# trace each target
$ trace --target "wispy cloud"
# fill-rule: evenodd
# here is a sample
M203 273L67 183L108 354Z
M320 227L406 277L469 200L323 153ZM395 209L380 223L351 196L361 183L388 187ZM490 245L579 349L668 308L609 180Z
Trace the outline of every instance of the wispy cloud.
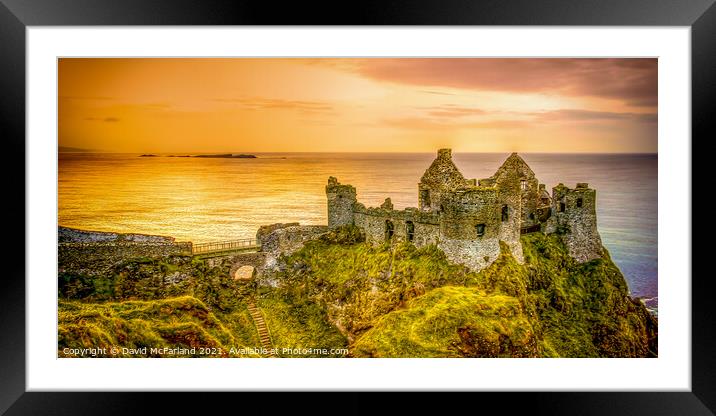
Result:
M84 120L91 121L97 121L111 123L119 122L120 120L119 118L115 117L88 117Z
M61 100L65 100L88 101L106 101L115 99L113 97L101 96L59 96L60 101Z
M392 59L354 59L348 64L334 66L339 69L354 72L371 79L388 82L426 87L443 87L455 89L520 93L542 93L572 96L588 96L619 100L631 106L656 106L658 100L657 89L658 71L656 58L611 59L599 58L595 59L577 58L573 59L555 58L551 59L489 58L398 58ZM436 93L430 89L420 89L421 92Z
M278 109L287 110L293 110L311 113L324 113L334 111L334 107L327 103L319 101L291 100L282 99L262 98L255 97L253 98L217 98L212 101L216 102L237 104L244 108L254 110L274 110Z
M657 113L614 112L573 109L563 109L539 112L505 112L501 111L491 112L478 109L454 106L444 110L427 110L423 116L385 118L378 121L378 125L386 127L413 130L444 130L471 129L491 129L508 130L533 128L561 123L580 123L584 124L598 122L603 126L616 125L620 123L630 123L655 124L657 120ZM470 115L479 115L478 119L466 119Z
M466 107L457 106L457 105L448 104L446 105L431 107L423 108L427 111L427 115L434 117L459 118L470 116L483 115L488 113L485 110L476 108Z
M427 90L420 90L419 92L427 94L437 95L450 96L454 96L458 94L455 94L441 91Z
M526 128L533 122L526 120L508 119L471 122L456 122L442 119L415 117L406 117L402 118L389 118L383 119L378 122L380 126L407 130L428 131L447 131L463 129L515 129Z
M587 121L633 121L651 123L657 122L657 113L651 113L614 112L584 110L574 109L563 109L558 110L530 113L524 113L533 116L538 120L542 122L561 122L570 121L574 122Z

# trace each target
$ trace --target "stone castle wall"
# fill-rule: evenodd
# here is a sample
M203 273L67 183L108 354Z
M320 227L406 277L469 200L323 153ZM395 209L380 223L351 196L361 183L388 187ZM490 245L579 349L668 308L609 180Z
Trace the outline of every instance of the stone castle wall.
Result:
M453 262L464 264L474 270L479 270L490 264L500 255L500 241L505 241L518 261L522 262L522 252L519 240L519 216L514 208L515 204L519 204L519 193L505 193L496 187L473 187L472 189L456 192L449 198L443 198L444 211L440 225L441 233L440 247ZM503 219L502 212L504 206L507 210L507 217Z
M571 189L561 184L553 188L553 195L552 214L545 227L545 233L558 233L568 249L570 255L581 263L603 257L603 245L597 228L596 207L596 190L588 188L587 183L579 183L575 189Z
M68 227L58 226L58 242L63 243L89 243L112 242L158 243L162 243L171 244L176 240L172 237L162 236L131 233L125 234L109 232L91 231L82 230Z
M58 244L58 272L69 272L94 276L109 273L116 267L129 260L140 258L150 258L155 259L173 256L191 256L192 244L188 242L176 243L139 243L119 241L110 241L106 242L66 242Z
M291 223L277 223L269 225L264 225L259 227L256 234L256 240L258 245L261 246L263 241L270 234L279 229L282 229L301 225L297 222L293 222Z
M279 265L279 258L283 255L289 255L303 247L306 242L316 238L328 231L328 227L324 226L307 226L294 225L290 226L277 228L267 234L257 236L261 241L261 251L265 256L265 262L264 267L268 269L276 269Z
M515 154L508 158L493 176L491 179L497 186L503 195L520 196L517 200L511 200L509 204L519 216L519 222L518 227L530 227L539 224L539 216L537 211L540 199L540 190L539 183L534 173L524 161Z
M344 225L353 224L353 208L357 201L356 196L356 190L353 186L340 184L335 177L330 177L326 187L327 205L328 227L332 228Z
M479 241L469 240L456 240L446 239L442 240L438 246L446 255L451 262L458 264L462 264L473 270L480 270L488 266L499 257L500 251L499 239L495 237L487 237Z
M595 191L580 183L573 191L561 185L553 189L553 196L549 195L526 162L515 153L511 154L492 177L483 179L465 179L452 161L450 149L439 149L437 157L423 175L418 186L418 208L408 208L401 211L395 211L389 198L379 208L368 208L356 201L356 191L353 186L340 184L334 176L330 178L326 187L329 229L352 223L364 230L368 243L377 244L411 241L418 246L434 244L444 251L452 262L464 264L474 270L480 270L493 262L500 254L500 241L504 243L518 262L524 262L520 237L523 232L559 232L573 257L581 262L602 257L602 247L596 224Z
M386 240L386 234L387 220L393 224L393 235L390 242L408 241L408 223L412 221L413 229L413 235L412 242L418 246L437 244L439 237L438 215L425 212L421 212L414 208L410 208L400 211L387 208L366 208L361 204L357 204L354 208L354 224L363 229L366 236L366 241L372 244L383 244Z

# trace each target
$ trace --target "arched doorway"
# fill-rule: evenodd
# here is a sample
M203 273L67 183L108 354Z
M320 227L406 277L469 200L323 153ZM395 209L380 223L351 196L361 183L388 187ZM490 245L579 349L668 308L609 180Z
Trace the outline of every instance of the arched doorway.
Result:
M386 220L385 225L385 241L388 241L387 242L391 241L394 233L394 225L392 221L390 220Z
M412 242L414 239L414 233L415 229L414 224L412 221L407 221L406 224L406 231L407 241Z

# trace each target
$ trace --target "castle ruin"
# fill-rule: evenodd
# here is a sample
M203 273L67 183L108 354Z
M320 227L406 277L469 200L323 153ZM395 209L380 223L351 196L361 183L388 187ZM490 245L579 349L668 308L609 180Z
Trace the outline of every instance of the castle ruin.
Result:
M367 243L378 244L407 241L419 246L434 244L444 252L452 262L463 264L476 272L490 265L500 254L500 242L504 242L517 260L522 264L523 256L520 235L533 232L556 233L561 236L571 256L581 262L603 257L602 246L596 223L596 191L579 182L574 190L560 184L553 188L551 196L524 160L513 152L491 177L484 179L466 179L452 161L451 149L440 149L436 158L423 175L418 186L418 208L395 210L389 197L380 207L368 208L358 202L355 187L339 183L335 177L330 177L326 188L329 229L353 223L365 232Z

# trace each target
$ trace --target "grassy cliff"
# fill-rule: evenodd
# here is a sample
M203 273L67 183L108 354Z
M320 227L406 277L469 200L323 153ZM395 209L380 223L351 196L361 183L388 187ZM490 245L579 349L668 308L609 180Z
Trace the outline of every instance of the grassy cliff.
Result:
M625 279L609 257L579 264L571 258L557 235L530 234L522 237L525 264L519 264L504 245L500 257L489 267L477 273L449 262L442 251L433 246L419 248L407 243L370 247L357 228L347 227L327 233L281 261L281 268L271 277L279 286L257 288L254 284L234 281L228 276L229 264L213 265L184 256L160 260L136 259L120 264L105 276L84 276L65 272L59 277L59 347L81 348L109 346L135 348L143 346L243 348L260 346L257 331L246 306L251 298L261 308L275 348L348 348L347 356L364 357L651 357L657 355L657 321L638 300L630 299ZM279 353L279 356L323 356L307 354Z
M285 259L286 267L280 276L281 290L291 293L293 297L316 303L325 310L329 320L346 335L350 342L352 355L384 357L420 356L648 357L657 355L657 321L639 301L630 298L624 277L609 257L580 264L570 257L558 236L536 233L522 236L525 264L519 264L503 244L501 257L479 274L450 263L441 251L432 246L417 249L411 244L373 247L363 242L354 229L343 229L308 244L300 251Z
M114 357L159 357L159 353L152 354L151 350L135 354L124 349L140 350L144 347L153 348L220 348L225 352L214 356L226 356L231 348L241 349L257 343L253 332L242 330L251 326L250 318L240 313L220 319L206 307L204 303L193 297L186 296L152 301L130 301L115 303L85 303L73 301L59 301L59 319L58 342L60 356L73 356L64 352L66 348L72 349L83 348L103 348L109 351L101 356ZM114 347L118 349L118 353L112 354L109 350ZM239 325L226 325L227 321L233 323ZM193 356L205 356L197 353Z

